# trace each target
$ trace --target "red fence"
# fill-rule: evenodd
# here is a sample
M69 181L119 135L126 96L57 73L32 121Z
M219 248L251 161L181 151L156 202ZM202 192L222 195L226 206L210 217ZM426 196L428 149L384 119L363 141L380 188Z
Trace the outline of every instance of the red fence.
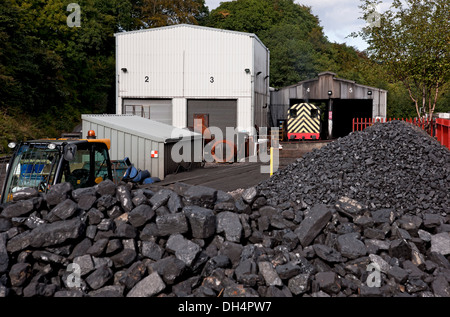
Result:
M413 124L419 127L428 132L431 136L435 136L440 143L450 149L450 136L449 132L450 124L450 119L446 119L438 118L432 121L428 119L408 118L353 118L353 131L361 131L375 123L379 122L383 123L389 121L398 120L408 122ZM431 130L429 128L431 124Z
M437 119L436 120L436 136L438 141L443 145L450 149L450 135L449 131L450 127L450 119L445 119L439 118Z
M375 123L379 122L383 123L388 121L392 121L396 120L408 122L413 124L425 130L426 127L430 124L430 120L429 119L407 118L375 118L377 119L369 118L353 118L353 131L361 131Z

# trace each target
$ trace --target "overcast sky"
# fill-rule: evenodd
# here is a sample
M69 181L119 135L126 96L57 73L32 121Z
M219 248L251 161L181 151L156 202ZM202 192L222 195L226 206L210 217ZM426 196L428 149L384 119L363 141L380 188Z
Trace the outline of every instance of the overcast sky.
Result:
M330 42L345 43L350 46L353 46L360 50L363 50L367 48L367 43L359 38L345 38L353 32L357 32L365 25L365 21L358 18L362 16L361 9L357 7L360 5L361 1L357 0L298 0L295 2L312 7L312 13L318 17L320 21L320 25L324 28L324 32ZM218 7L223 0L205 0L206 5L212 10ZM385 3L392 3L392 0L386 0ZM389 8L389 4L383 6ZM377 8L382 11L385 8Z

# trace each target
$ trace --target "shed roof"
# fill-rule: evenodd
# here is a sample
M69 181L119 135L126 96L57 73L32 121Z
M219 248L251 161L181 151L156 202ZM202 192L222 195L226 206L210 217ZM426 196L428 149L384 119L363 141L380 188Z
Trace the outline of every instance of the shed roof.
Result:
M318 77L313 79L304 80L292 85L281 88L271 92L271 102L274 104L286 104L290 100L294 99L313 100L342 99L373 99L375 96L374 92L385 97L388 91L383 89L359 84L352 80L337 78L335 73L331 72L323 72L318 74Z
M256 34L225 29L214 28L210 27L196 25L186 24L178 24L174 25L152 28L145 29L130 31L118 32L113 35L117 36L123 36L135 34L137 33L154 32L162 31L170 29L178 28L182 29L185 28L189 28L199 30L206 30L218 32L228 33L236 35L245 36L252 38L254 38L268 50L268 49L264 44L258 37Z
M135 135L158 142L165 143L171 143L179 141L182 138L191 138L195 139L202 138L201 134L184 129L179 128L153 120L133 115L126 115L104 114L100 115L96 114L83 114L81 119L98 124Z
M279 90L291 88L303 85L303 84L312 83L318 82L320 78L324 77L328 77L332 79L333 81L346 83L353 84L358 87L376 90L378 90L383 92L387 92L387 90L375 87L359 84L352 80L345 79L336 77L336 73L330 72L331 71L326 71L321 73L320 74L319 72L318 77L311 79L304 80L288 86L278 89Z

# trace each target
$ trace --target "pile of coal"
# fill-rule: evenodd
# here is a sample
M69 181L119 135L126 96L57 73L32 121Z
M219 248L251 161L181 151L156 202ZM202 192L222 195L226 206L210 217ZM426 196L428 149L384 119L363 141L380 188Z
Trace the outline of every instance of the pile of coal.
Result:
M267 184L249 188L234 197L225 192L206 187L177 183L169 188L142 189L130 184L115 185L112 181L104 181L94 187L74 190L69 183L55 185L45 194L30 190L14 193L14 202L0 206L0 296L33 296L148 297L152 296L195 297L387 296L450 297L450 216L448 212L448 192L444 196L441 188L448 188L449 154L427 140L422 146L412 140L422 136L419 131L405 129L407 136L398 133L392 141L401 153L406 152L395 138L406 138L405 147L413 146L425 173L413 167L406 154L400 159L379 164L379 158L371 157L377 163L358 170L362 180L357 191L342 189L324 176L335 173L334 169L315 173L303 169L294 176L283 178L282 170ZM422 185L413 184L406 195L423 197L411 203L411 209L401 196L394 203L391 197L400 194L394 182L382 183L380 177L372 181L391 186L387 190L375 189L381 196L369 198L366 193L374 193L366 183L365 173L375 178L374 165L395 166L389 169L393 175L417 175L413 182L425 181ZM338 152L333 156L327 146L290 166L289 170L294 173L313 159L332 166L348 164L355 166L354 150L344 138L329 148L346 150L345 163L337 164L344 156ZM359 148L364 142L366 150L377 151L376 137L386 135L383 131L404 130L403 126L392 124L385 128L373 127L372 142L367 141L370 130L362 136L353 134L348 137ZM320 190L314 196L305 189L310 187L312 177L321 183ZM342 185L357 176L346 171L340 181ZM401 186L409 187L412 180L403 177ZM431 182L442 187L432 189L425 187ZM359 154L366 161L370 158L360 149ZM425 159L432 151L437 160ZM379 147L386 147L387 143L379 140ZM309 170L316 171L313 163ZM306 175L308 181L301 180Z
M259 188L268 199L270 204L275 205L288 201L295 202L300 205L311 206L317 203L333 204L342 196L354 199L368 206L370 210L385 208L393 208L400 211L418 214L425 211L434 213L447 212L450 208L449 184L450 180L450 151L421 130L408 123L400 121L392 121L381 124L377 124L362 131L352 133L306 155L260 184Z

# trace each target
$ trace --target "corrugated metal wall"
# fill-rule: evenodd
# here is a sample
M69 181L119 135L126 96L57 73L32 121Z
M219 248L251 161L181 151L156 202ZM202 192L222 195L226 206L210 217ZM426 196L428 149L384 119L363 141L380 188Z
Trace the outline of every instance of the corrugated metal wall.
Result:
M271 92L270 99L270 112L271 124L274 126L278 125L278 120L286 119L289 106L296 102L305 102L326 103L327 111L332 111L327 113L332 119L322 119L322 124L328 127L329 137L335 137L344 135L352 129L351 123L352 117L386 117L387 97L387 91L382 89L358 84L354 81L338 78L331 72L323 72L318 75L318 78L303 81ZM327 94L331 91L331 95Z
M173 118L172 111L172 100L168 99L124 99L122 113L125 114L136 115L170 125L172 125Z
M251 97L247 97L245 98L238 98L237 105L237 127L239 131L245 131L250 132L254 125L252 118L252 99Z
M173 117L172 118L172 125L173 125L180 128L187 127L187 99L185 98L175 98L173 99L172 100L172 113Z
M150 171L151 175L163 179L165 175L164 158L164 143L154 141L129 133L105 126L101 124L95 123L85 119L82 123L82 131L94 130L96 132L97 138L106 138L111 140L110 156L111 160L121 160L128 156L134 165L134 166L141 169ZM159 154L159 158L151 158L151 151L154 151L157 150Z
M270 80L270 53L266 51L265 47L261 45L256 39L254 42L254 89L255 93L254 98L254 111L253 111L255 118L254 123L259 127L269 127L268 119L268 115L270 100L269 82Z
M385 117L387 104L387 91L382 89L362 85L358 84L353 81L338 78L334 78L334 73L326 72L319 75L318 79L304 81L294 85L282 88L272 92L270 97L271 105L290 105L292 99L301 99L306 101L310 99L315 100L341 99L364 100L373 99L373 117ZM332 95L328 97L328 91L332 91ZM369 90L372 93L369 95Z
M215 97L219 98L240 97L249 96L251 93L251 84L249 76L245 72L246 67L252 69L252 39L247 35L243 35L220 30L188 28L188 27L183 30L186 36L185 55L185 74L184 95L188 98L202 97L204 98Z
M98 138L106 138L111 140L111 147L109 151L111 160L120 160L129 157L134 166L142 170L147 170L154 176L164 179L166 175L175 172L179 164L179 160L180 153L174 152L175 157L173 157L171 151L175 144L184 151L190 151L190 155L186 157L187 163L181 162L182 167L190 166L190 162L195 163L193 167L198 166L203 157L202 144L203 140L199 134L190 132L184 129L177 129L172 126L154 121L131 115L82 115L82 130L84 135L90 130L94 130ZM152 151L158 151L158 157L152 157ZM183 160L186 156L182 156Z
M174 27L166 27L135 32L120 33L116 35L118 73L120 82L119 97L165 97L169 98L184 97L190 98L209 97L249 96L251 92L251 81L245 69L252 69L253 47L252 38L243 33L181 25ZM126 68L126 73L121 69Z
M179 127L187 127L189 119L187 115L187 99L237 99L237 125L245 129L257 122L262 125L267 115L267 108L263 108L269 101L269 52L259 39L252 34L190 25L177 25L173 26L116 34L117 114L123 113L123 98L166 98L172 100L172 125Z
M116 37L116 47L117 51L116 62L118 69L119 90L118 93L120 97L131 98L165 97L170 98L183 95L183 47L184 40L175 34L175 30L168 28L165 32L160 32L151 30L138 32L119 33Z
M237 100L217 100L211 99L207 100L201 99L188 99L188 110L187 114L188 120L188 127L194 127L194 114L209 114L209 127L217 127L221 129L224 137L225 137L226 129L228 127L237 127Z
M164 151L166 154L164 160L165 171L165 175L172 174L181 171L200 167L202 162L203 154L202 142L197 140L191 140L193 141L185 140L183 147L190 147L190 161L187 162L183 161L180 163L174 161L171 155L172 150L173 150L176 143L172 143L164 144Z

